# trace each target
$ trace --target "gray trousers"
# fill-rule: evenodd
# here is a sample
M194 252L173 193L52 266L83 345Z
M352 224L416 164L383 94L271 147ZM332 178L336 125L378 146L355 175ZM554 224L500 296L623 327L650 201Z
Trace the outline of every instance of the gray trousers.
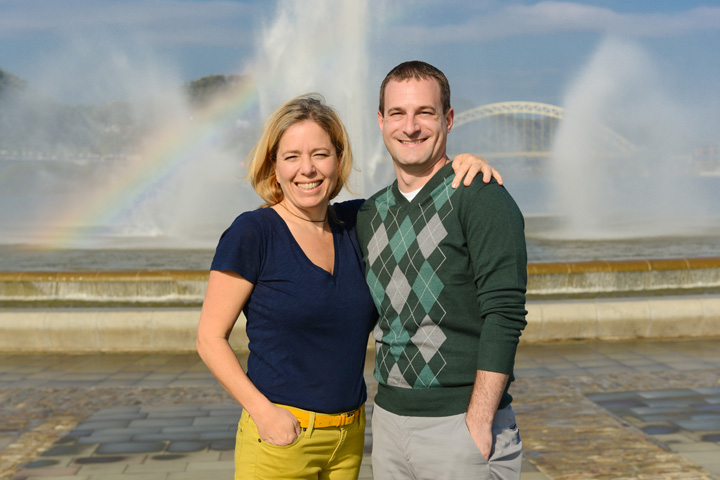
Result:
M424 479L431 480L447 479L520 480L522 446L513 411L510 406L496 413L492 426L493 446L489 461L481 454L470 435L465 422L465 413L446 417L408 417L393 414L375 405L372 418L372 434L373 438L372 457L373 479L378 480Z

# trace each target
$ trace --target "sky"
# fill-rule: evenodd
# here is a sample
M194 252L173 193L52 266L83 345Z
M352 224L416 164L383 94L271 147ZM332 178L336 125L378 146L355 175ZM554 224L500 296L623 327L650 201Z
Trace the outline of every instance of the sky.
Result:
M561 105L566 90L607 36L639 44L653 58L666 82L690 100L699 92L715 90L720 69L720 2L705 0L587 0L565 1L463 0L428 1L368 0L366 27L369 84L376 86L388 70L403 60L420 58L438 66L447 74L454 89L456 102L477 105L502 101L528 100ZM95 102L122 95L104 83L101 89L83 85L84 73L96 65L114 61L141 72L148 64L162 67L184 83L211 74L246 73L258 49L258 43L287 1L243 0L0 0L0 67L28 81L33 86L69 102ZM329 25L318 25L314 35L322 36L329 49L344 32L333 32ZM58 70L75 77L70 81L57 81ZM307 1L308 9L323 8L323 3L345 3Z
M630 139L643 154L643 162L609 168L603 164L605 184L576 160L586 157L587 146L581 143L584 132L566 129L561 150L573 166L563 166L553 179L559 185L576 185L565 204L595 188L594 204L582 205L583 215L608 204L606 188L614 182L613 172L634 168L629 174L633 179L660 170L668 172L667 186L674 183L672 175L689 169L677 160L687 161L696 146L720 146L720 0L433 0L0 0L0 68L26 80L33 91L69 104L97 104L157 94L212 74L243 74L252 79L258 93L232 99L233 104L216 112L212 120L247 121L245 113L259 110L261 114L292 96L311 91L321 92L340 111L353 139L355 158L372 159L362 175L382 185L392 180L391 164L380 158L384 151L376 131L377 88L388 70L410 58L428 61L443 70L452 85L452 102L456 113L496 102L525 101L553 104L565 108L567 125L603 125ZM168 170L199 148L213 145L212 136L189 138L182 127L169 134L156 135L150 145L161 144L189 154L168 156ZM620 210L644 197L649 208L657 206L666 189L661 185L656 192L639 192L631 199L619 193L612 195ZM694 210L708 201L689 195L682 202L677 196L668 201ZM127 205L138 203L144 192L158 190L154 182L136 196L125 195ZM198 184L198 173L213 170L199 163L187 183ZM171 105L168 119L182 117ZM529 211L535 202L531 195L523 206ZM577 169L575 178L560 176ZM653 210L666 213L671 204ZM622 191L638 191L632 184ZM365 185L365 195L375 190Z

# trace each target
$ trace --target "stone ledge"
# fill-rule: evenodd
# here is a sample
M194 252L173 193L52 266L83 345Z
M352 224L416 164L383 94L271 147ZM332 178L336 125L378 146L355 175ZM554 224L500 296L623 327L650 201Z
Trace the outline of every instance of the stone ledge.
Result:
M21 309L0 311L0 351L87 352L124 352L157 351L191 352L195 350L195 335L200 312L199 308L155 309ZM582 339L614 339L702 337L720 336L720 295L609 299L542 301L528 303L528 325L520 340L524 343L534 343ZM247 353L247 339L244 328L246 320L242 316L238 321L231 337L231 343L238 353ZM371 339L367 347L372 348Z
M193 270L160 270L155 271L101 272L0 272L0 301L12 304L32 306L33 302L62 304L68 302L76 306L108 304L175 306L182 307L202 304L209 272ZM678 294L706 293L710 290L720 288L720 258L691 258L683 259L549 263L528 265L528 295L537 299L552 297L602 294L620 296L656 292Z
M528 303L528 325L521 338L523 342L542 342L562 340L588 339L614 339L662 338L708 336L720 336L720 296L714 295L705 296L683 296L580 300L564 300L555 302L543 301Z

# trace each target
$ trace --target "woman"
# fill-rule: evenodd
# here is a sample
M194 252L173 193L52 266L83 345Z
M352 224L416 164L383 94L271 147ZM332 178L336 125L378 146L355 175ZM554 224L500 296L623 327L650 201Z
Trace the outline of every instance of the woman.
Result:
M364 267L355 234L355 221L362 199L328 205L346 183L353 165L348 135L338 115L317 96L302 96L285 103L268 118L258 143L250 155L249 178L256 191L267 203L266 207L241 214L220 239L212 265L198 329L197 346L200 356L224 388L244 407L237 434L235 458L236 479L261 478L356 479L359 473L364 441L366 389L363 374L367 342L377 314L364 277ZM246 314L250 353L245 374L227 340L241 310ZM469 178L482 166L489 181L490 166L476 157Z

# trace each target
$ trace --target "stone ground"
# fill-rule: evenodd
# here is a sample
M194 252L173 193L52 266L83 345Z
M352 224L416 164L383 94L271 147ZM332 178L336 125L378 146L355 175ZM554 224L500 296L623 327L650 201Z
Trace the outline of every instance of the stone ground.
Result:
M141 480L232 479L232 451L239 408L222 390L195 354L95 354L91 355L0 354L0 478L16 480ZM720 479L720 339L685 339L559 343L520 346L516 367L517 380L511 389L525 450L522 480L591 479ZM360 479L373 478L367 454ZM374 388L370 360L366 371L371 393ZM366 453L373 441L368 428Z

